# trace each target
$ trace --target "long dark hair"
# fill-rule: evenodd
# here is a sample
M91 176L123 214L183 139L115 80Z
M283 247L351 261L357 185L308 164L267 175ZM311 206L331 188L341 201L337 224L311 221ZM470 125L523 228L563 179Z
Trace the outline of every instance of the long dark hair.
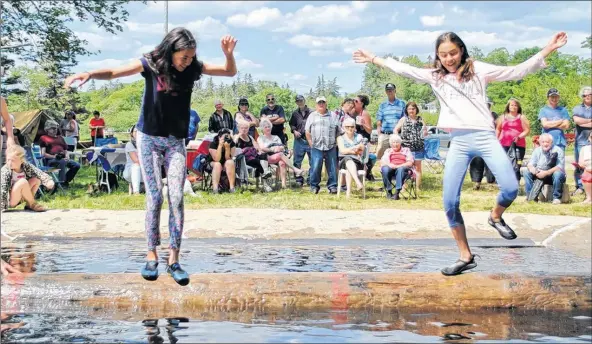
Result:
M134 137L133 136L133 132L136 127L136 124L134 124L130 129L130 140L133 146L137 149L136 141Z
M361 94L357 96L362 105L362 109L364 110L369 105L370 101L368 96L366 95Z
M510 113L509 107L511 102L513 101L516 102L518 109L517 113L520 115L522 114L522 108L520 103L517 99L513 98L509 99L506 105L503 113L506 114Z
M473 59L469 56L467 47L458 35L453 32L447 32L442 34L437 38L435 48L435 53L434 68L437 69L433 72L440 78L448 74L449 74L448 70L444 67L439 58L438 51L440 45L445 42L450 42L457 46L462 52L460 65L456 73L458 81L470 81L474 75L474 70Z
M183 50L196 48L196 41L190 31L182 27L178 27L171 30L154 50L144 55L149 63L149 65L158 76L162 77L168 91L177 91L192 87L194 82L202 76L203 64L198 61L196 55L192 60L191 64L181 73L173 65L173 53Z

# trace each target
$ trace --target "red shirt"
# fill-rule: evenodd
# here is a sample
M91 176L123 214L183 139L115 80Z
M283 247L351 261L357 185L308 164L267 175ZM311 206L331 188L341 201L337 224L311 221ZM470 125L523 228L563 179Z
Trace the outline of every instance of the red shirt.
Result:
M90 126L105 126L105 122L103 118L95 119L96 118L91 118L90 121ZM103 128L99 128L101 129L91 129L91 136L94 137L98 134L100 136L103 136Z
M67 151L68 147L62 136L52 137L48 135L43 135L40 139L40 148L46 148L46 153L53 155L63 152Z

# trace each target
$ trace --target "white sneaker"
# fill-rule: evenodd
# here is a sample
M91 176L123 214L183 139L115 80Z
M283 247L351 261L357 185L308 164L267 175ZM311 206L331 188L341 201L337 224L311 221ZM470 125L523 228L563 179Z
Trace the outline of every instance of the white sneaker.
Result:
M559 199L554 199L552 202L552 204L557 205L557 204L561 204L561 200Z

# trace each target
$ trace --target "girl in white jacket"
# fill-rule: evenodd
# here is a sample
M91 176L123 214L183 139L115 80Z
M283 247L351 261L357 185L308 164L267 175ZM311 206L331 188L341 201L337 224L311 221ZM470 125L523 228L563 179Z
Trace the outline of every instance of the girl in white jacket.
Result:
M555 34L544 49L526 61L516 66L497 66L472 60L463 41L452 31L440 35L436 40L434 68L428 69L417 68L390 58L384 59L364 50L358 50L353 53L353 60L358 63L372 63L378 66L386 67L396 73L430 85L439 101L441 109L437 127L451 130L452 139L446 160L443 187L443 203L448 222L460 251L460 259L452 265L441 270L444 275L456 275L466 270L476 267L474 256L471 252L467 240L464 222L459 208L461 187L469 164L472 158L476 156L482 157L493 173L500 188L496 204L492 210L487 222L506 239L515 239L517 234L502 220L502 214L518 195L518 183L509 160L495 135L495 130L486 101L486 90L488 82L518 80L533 72L545 67L544 58L567 43L567 34L563 32Z

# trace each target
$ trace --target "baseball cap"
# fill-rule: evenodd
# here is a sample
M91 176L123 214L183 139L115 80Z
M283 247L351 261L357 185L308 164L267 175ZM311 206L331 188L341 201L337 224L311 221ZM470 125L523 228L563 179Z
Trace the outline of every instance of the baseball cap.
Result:
M326 102L326 98L324 96L320 96L316 98L316 103L320 103L318 102L322 101Z
M299 94L299 96L298 94L295 98L295 101L304 101L305 99L305 97L304 96Z
M396 86L392 83L387 83L385 86L385 90L396 90Z
M218 105L223 103L222 102L220 99L216 99L214 102L214 105Z
M560 95L558 90L556 88L552 88L550 89L549 89L547 93L547 97L552 96L550 95L555 95L559 96Z
M58 123L52 120L47 120L44 125L44 129L47 130L50 128L58 128Z

